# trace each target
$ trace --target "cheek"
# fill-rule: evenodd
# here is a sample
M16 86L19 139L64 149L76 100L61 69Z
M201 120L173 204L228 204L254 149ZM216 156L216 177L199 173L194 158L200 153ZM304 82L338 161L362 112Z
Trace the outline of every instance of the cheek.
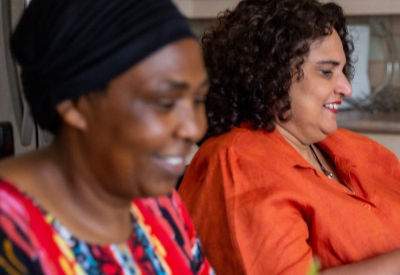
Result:
M301 90L297 90L292 93L290 98L291 100L291 107L290 111L294 119L302 117L305 113L309 112L310 108L310 103L313 102L308 99L306 94Z
M321 91L317 90L312 87L308 86L304 86L294 92L291 97L291 104L293 112L299 115L305 116L307 112L309 115L314 114L314 119L317 114L321 112L322 108L322 105L324 101L323 94Z
M320 104L315 100L315 98L306 93L302 92L292 97L291 106L290 112L291 116L290 122L302 128L306 127L308 125L314 124L320 116L321 114L321 110L319 107Z
M135 120L131 120L125 127L119 129L119 138L123 139L126 143L126 145L131 146L137 147L137 151L144 150L156 149L161 146L168 137L169 131L167 122L163 119L149 115L143 114L140 119Z
M147 123L139 122L135 122L135 125L130 126L120 129L115 132L114 139L110 142L114 144L107 149L108 153L109 164L118 175L126 181L129 181L133 179L140 179L144 177L149 177L153 176L152 167L149 166L151 158L163 149L168 139L162 123L152 120Z
M122 140L126 143L131 146L137 145L144 148L151 147L165 137L168 133L168 116L159 114L153 110L150 106L141 101L136 101L129 109L128 107L115 111L118 115L113 124L115 138Z

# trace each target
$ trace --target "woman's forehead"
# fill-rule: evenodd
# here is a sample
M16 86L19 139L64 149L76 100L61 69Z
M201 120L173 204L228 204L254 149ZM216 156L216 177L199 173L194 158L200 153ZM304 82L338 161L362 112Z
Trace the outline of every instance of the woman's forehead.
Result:
M331 34L323 37L317 40L310 44L310 51L306 59L307 60L313 62L322 62L325 60L332 60L337 62L342 63L346 61L346 59L341 39L335 30Z

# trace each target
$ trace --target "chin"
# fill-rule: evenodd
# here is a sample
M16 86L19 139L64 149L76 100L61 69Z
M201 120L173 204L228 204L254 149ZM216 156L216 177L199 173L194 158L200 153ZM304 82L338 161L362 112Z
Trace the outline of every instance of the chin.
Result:
M323 130L322 132L326 135L330 135L334 133L338 129L336 121L330 125L326 125L326 126L322 128Z
M327 137L328 136L336 132L337 128L333 129L330 129L326 131L323 132L323 138L322 136L321 141Z
M164 181L160 183L160 181L156 182L158 183L151 184L151 186L147 186L143 189L144 193L143 191L145 197L155 197L167 195L171 193L175 188L177 184L177 180L172 181L171 180L167 181Z

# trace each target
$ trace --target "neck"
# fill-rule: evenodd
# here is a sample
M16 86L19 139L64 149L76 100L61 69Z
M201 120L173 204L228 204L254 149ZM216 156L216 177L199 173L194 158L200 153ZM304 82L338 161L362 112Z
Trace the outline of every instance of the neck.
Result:
M332 169L323 155L318 148L311 143L304 142L284 127L278 124L277 123L276 128L290 145L312 166L326 175L329 179L333 179L333 178L337 180L336 176L332 173Z
M107 182L114 183L111 176L111 178L104 178L98 175L96 168L92 166L93 162L89 156L91 154L85 149L83 144L70 135L66 135L64 136L60 136L55 142L53 148L54 160L60 169L61 177L72 194L77 198L81 197L82 200L110 208L115 210L123 208L129 209L130 207L131 198L124 198L111 193L106 187L108 185Z
M283 128L279 123L275 124L276 128L288 143L301 155L306 159L307 159L310 154L310 149L309 147L312 143L305 142L298 137L294 134L284 127Z
M321 166L321 161L312 147L314 143L306 142L304 141L291 132L286 127L282 127L280 124L276 124L276 128L288 143L312 166L316 169L321 171L322 173L323 166Z
M114 194L107 189L105 184L98 177L94 168L90 166L91 162L86 153L81 143L77 142L77 137L72 134L61 134L48 149L48 155L54 164L57 172L52 174L51 178L47 180L49 184L48 196L53 196L52 201L48 201L50 210L55 210L53 214L57 217L77 236L91 242L120 242L125 240L129 235L131 231L131 221L130 214L131 198L123 198ZM73 219L65 216L66 211L68 213L74 213ZM63 199L59 203L57 198L57 194L62 194ZM111 184L115 183L108 178Z

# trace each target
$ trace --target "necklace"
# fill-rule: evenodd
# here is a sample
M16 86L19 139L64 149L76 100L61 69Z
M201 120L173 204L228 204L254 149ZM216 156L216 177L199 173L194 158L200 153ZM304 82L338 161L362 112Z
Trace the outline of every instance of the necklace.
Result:
M333 173L328 170L328 169L324 167L317 155L315 151L314 150L312 145L309 146L312 152L320 167L323 173L330 179L334 178L333 177Z

